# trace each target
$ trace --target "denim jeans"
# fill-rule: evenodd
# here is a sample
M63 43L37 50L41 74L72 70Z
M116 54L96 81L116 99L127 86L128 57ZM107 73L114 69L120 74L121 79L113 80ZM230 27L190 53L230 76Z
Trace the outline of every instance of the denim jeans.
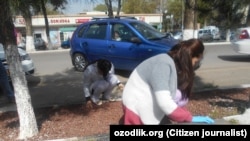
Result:
M0 63L0 85L4 93L8 95L7 96L8 98L12 98L14 97L14 93L12 89L8 80L8 78L6 70L1 60Z

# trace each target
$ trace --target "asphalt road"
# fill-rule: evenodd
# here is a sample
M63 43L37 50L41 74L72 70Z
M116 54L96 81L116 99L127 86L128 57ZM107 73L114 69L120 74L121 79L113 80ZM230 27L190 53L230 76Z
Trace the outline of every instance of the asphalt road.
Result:
M219 88L226 87L247 86L250 82L250 55L239 54L233 51L231 44L223 42L221 43L205 43L205 52L201 67L196 72L195 89L214 88L221 87ZM61 50L51 51L30 53L31 57L34 61L36 65L36 72L34 76L35 77L45 78L48 79L53 76L60 77L60 76L65 79L69 79L70 83L81 83L81 73L74 71L70 58L69 53L69 49L63 49ZM115 71L119 77L125 84L129 75L129 72L120 71Z
M205 44L205 53L201 68L196 71L196 79L195 88L199 87L199 89L210 88L218 88L239 87L247 87L250 82L250 64L249 66L250 60L250 55L240 54L233 51L231 44L226 43L223 43L219 44Z

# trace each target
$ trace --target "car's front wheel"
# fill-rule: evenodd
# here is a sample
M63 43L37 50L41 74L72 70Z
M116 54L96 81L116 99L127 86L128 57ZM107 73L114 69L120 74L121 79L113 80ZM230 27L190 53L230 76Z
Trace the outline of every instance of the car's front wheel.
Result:
M73 63L76 70L82 72L84 68L87 64L87 61L83 55L79 53L76 53L73 57Z

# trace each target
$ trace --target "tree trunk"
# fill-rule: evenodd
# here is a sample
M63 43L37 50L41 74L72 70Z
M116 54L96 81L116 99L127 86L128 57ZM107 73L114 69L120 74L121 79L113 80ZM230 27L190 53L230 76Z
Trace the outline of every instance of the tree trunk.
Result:
M9 1L4 0L0 0L0 8L1 6L0 13L0 36L1 36L0 40L3 44L4 45L7 58L7 61L9 65L11 77L14 89L15 96L18 115L20 124L19 139L26 139L35 135L38 133L38 129L35 116L32 105L31 104L31 98L29 93L27 84L25 76L25 74L23 71L17 47L15 30L14 29L14 25L12 19L12 14L9 7L10 7L9 2Z
M246 22L246 26L250 26L250 4L246 7L248 7L247 16Z
M33 136L37 134L38 133L38 129L35 115L33 109L29 92L26 79L25 74L23 71L20 59L17 48L17 46L12 44L9 44L6 50L7 60L8 61L11 75L12 82L13 84L16 102L19 119L20 126L19 131L19 139L25 139Z
M184 4L185 4L184 7L185 5L184 18L184 27L183 36L183 40L186 40L192 38L196 37L194 35L195 31L194 33L195 26L194 28L195 12L194 13L195 1L197 0L186 0Z
M46 9L45 5L44 0L40 0L41 2L42 11L44 16L46 30L46 34L48 43L48 46L47 46L49 50L53 49L53 48L50 37L49 32L49 25L47 15Z
M24 10L21 10L23 18L25 19L26 31L26 50L29 51L34 51L35 49L34 42L33 31L32 22L32 18L29 8L30 10L30 6L29 5L25 5L22 7L19 8Z
M112 0L105 0L105 3L107 7L108 11L108 16L110 17L114 17L112 7Z
M120 14L121 6L121 0L118 0L118 5L117 12L117 16L121 15Z
M26 31L26 50L29 51L33 51L35 50L34 41L33 33L32 20L31 15L30 17L26 16L23 18L25 19Z

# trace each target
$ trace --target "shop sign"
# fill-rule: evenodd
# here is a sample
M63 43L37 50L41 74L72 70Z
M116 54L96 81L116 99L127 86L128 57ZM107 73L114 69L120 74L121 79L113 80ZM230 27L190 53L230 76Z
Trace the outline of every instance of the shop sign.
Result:
M68 19L50 19L50 23L56 24L59 23L70 23L70 20Z
M25 25L25 21L24 18L19 18L16 20L17 24Z
M75 23L84 23L89 21L91 19L75 19Z

